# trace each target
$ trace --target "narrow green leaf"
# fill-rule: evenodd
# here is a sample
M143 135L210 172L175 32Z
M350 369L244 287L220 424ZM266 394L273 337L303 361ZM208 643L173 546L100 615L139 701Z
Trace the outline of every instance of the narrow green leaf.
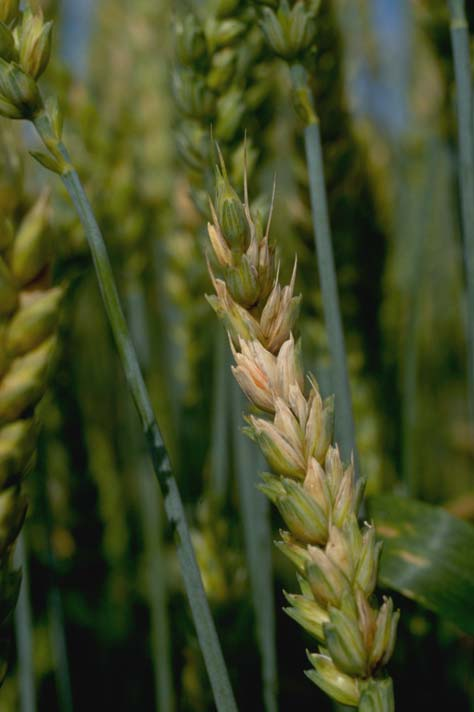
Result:
M378 537L384 542L379 571L379 584L397 591L452 622L467 633L474 634L474 527L456 518L441 508L412 499L391 495L381 495L368 498L368 512L375 525Z
M253 603L257 627L257 634L262 660L262 670L265 712L277 712L277 673L274 599L273 595L271 551L272 547L272 537L268 499L257 489L258 473L266 468L259 449L242 432L242 414L247 410L247 403L236 383L232 383L233 424L235 467L238 480L240 500L244 529L246 556L249 569Z

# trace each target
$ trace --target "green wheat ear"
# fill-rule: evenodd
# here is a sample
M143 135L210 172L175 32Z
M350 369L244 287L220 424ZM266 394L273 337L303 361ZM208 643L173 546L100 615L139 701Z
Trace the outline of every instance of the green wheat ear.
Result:
M26 514L26 500L22 490L22 481L33 465L35 455L37 428L35 410L46 389L48 375L56 343L56 332L63 290L51 285L49 235L47 222L48 204L47 196L43 195L25 216L16 230L8 220L3 220L0 231L0 608L3 618L11 611L16 599L19 581L12 570L12 551Z

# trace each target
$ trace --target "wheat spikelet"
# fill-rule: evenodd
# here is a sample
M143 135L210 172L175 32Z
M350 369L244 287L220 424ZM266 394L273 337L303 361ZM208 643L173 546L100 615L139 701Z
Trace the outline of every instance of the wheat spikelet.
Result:
M227 328L235 361L234 376L253 406L267 415L249 415L247 432L260 446L273 473L263 475L262 490L278 508L288 529L283 532L279 547L296 565L302 594L287 594L288 613L320 642L319 652L308 654L314 669L307 673L314 682L338 702L368 710L390 710L393 705L392 683L381 671L393 652L399 613L394 611L391 599L385 599L380 608L374 607L373 594L376 583L380 544L376 543L374 528L369 523L359 527L357 515L363 494L363 481L355 482L353 463L346 465L341 461L338 447L331 444L333 427L333 398L323 401L316 380L310 375L306 389L293 332L301 298L294 295L296 263L289 285L280 285L278 260L269 237L269 222L265 230L251 215L246 184L244 204L231 186L222 158L218 171L216 204L210 204L213 220L208 229L212 252L209 268L216 295L207 298Z

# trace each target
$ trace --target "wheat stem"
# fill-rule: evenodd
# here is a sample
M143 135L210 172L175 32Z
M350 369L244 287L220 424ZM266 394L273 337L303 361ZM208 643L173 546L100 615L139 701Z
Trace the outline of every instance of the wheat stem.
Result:
M204 590L200 573L195 556L181 498L159 427L156 421L148 393L131 339L121 305L105 243L92 209L77 172L73 167L67 150L63 143L56 138L48 116L44 111L35 116L34 124L46 147L54 143L66 166L61 177L83 225L90 249L102 297L129 389L134 400L148 444L154 470L164 497L164 504L168 519L176 534L177 555L180 563L185 587L218 711L231 712L237 709L214 624Z
M449 0L451 41L453 50L456 85L459 162L459 178L461 202L461 213L465 260L466 264L468 327L468 392L471 418L474 418L474 141L473 112L474 106L471 79L469 33L465 10L464 0Z
M421 322L422 293L423 281L425 277L426 246L433 223L431 212L433 198L436 194L436 163L434 150L426 167L421 171L422 185L409 180L408 172L414 168L409 165L402 177L404 200L401 207L402 223L398 229L407 231L413 245L413 250L408 284L407 299L408 308L402 356L402 471L402 481L408 496L415 497L419 494L420 479L417 466L417 429L419 410L419 330ZM412 221L407 221L407 213L410 209L414 216ZM418 154L415 159L420 163Z
M164 527L161 496L156 482L150 476L148 459L145 453L132 406L129 427L134 436L139 438L134 450L139 454L134 458L132 466L137 476L147 574L147 588L150 617L150 648L153 667L156 707L159 712L171 712L175 709L172 676L172 669L170 635L168 620L168 594L166 577L162 575L166 565L163 538ZM127 315L141 368L147 374L150 358L150 338L146 308L146 299L140 285L137 281L127 292Z
M338 292L324 172L324 165L319 121L314 110L307 72L301 65L294 65L291 69L293 83L296 94L302 102L302 112L305 122L304 135L315 243L325 320L332 363L332 379L336 405L336 432L343 458L348 461L353 452L356 466L356 474L359 470L357 450L355 440L355 430L345 344Z
M315 239L326 328L328 333L329 346L333 365L333 384L336 401L336 427L343 457L347 460L353 451L356 460L355 430L344 336L339 301L330 229L324 178L320 130L318 123L313 123L305 127L305 145L308 170Z
M142 462L139 471L139 483L144 517L143 526L147 567L147 581L148 585L151 626L151 648L153 656L153 666L156 704L158 712L173 712L175 705L173 688L170 634L167 612L167 588L163 573L163 566L165 562L165 553L163 543L163 519L162 506L156 484L149 476L147 462Z
M239 493L244 529L244 537L251 587L258 641L262 656L263 697L266 712L277 712L277 693L278 687L276 649L275 612L272 578L272 566L270 510L268 499L261 493L256 491L257 473L264 469L265 461L261 454L249 440L241 433L240 424L241 415L246 406L245 399L234 381L231 386L233 405L233 422L235 465L239 488Z

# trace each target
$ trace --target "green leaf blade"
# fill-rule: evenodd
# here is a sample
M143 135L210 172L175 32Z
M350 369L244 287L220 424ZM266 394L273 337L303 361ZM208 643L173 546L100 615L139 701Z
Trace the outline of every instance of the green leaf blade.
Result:
M455 624L466 633L474 634L474 527L456 518L441 508L408 498L390 495L381 495L368 498L368 512L376 527L378 538L384 542L379 571L379 585L395 590Z

